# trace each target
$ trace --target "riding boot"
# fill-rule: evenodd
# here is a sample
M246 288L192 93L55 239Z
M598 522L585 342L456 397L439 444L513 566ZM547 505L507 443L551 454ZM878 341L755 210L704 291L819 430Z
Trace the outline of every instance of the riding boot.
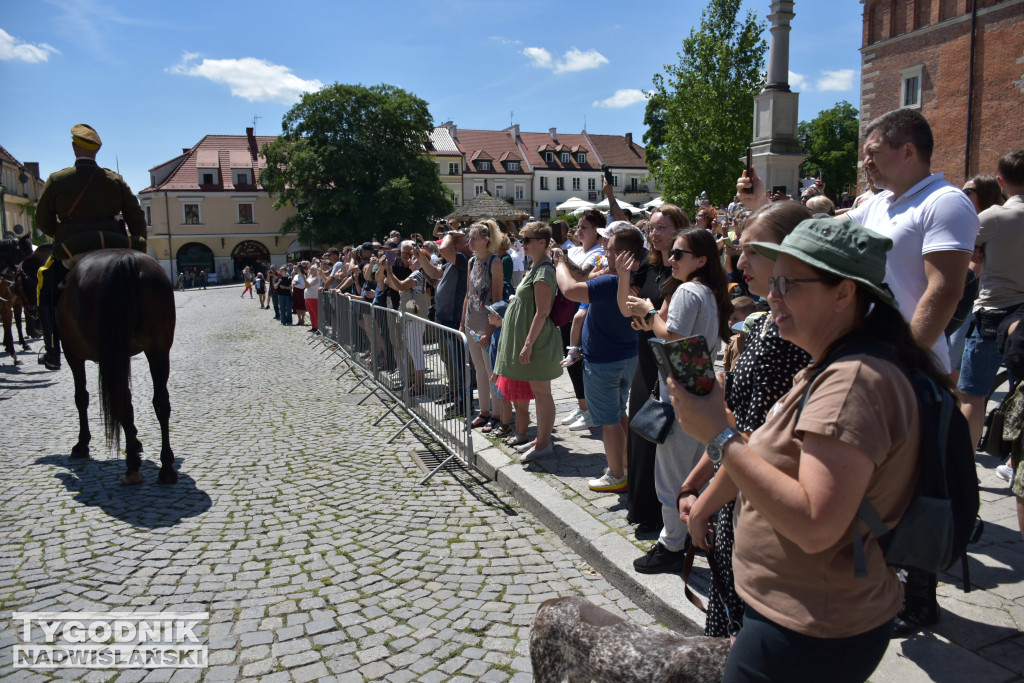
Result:
M39 312L40 324L42 328L45 351L43 355L39 357L38 362L50 370L59 370L61 366L60 357L60 340L57 331L55 316L55 308L47 303L42 303L38 308Z
M934 625L938 622L940 612L936 597L937 585L937 574L914 569L908 569L905 585L905 597L903 606L895 618L894 636L903 637Z

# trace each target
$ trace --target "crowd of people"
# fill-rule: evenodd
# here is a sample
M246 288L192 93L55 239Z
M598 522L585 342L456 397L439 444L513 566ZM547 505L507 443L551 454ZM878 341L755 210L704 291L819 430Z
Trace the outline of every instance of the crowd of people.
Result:
M294 312L317 333L317 295L322 289L411 313L466 335L472 372L464 377L461 345L445 342L437 349L449 369L436 402L450 404L451 418L466 414L466 383L474 387L479 404L469 424L515 448L524 466L555 454L556 410L550 383L568 372L576 400L560 423L570 430L599 429L606 465L587 485L593 491L625 494L627 521L659 538L633 565L641 573L681 572L693 546L706 552L714 574L705 634L736 637L725 680L865 680L878 664L893 633L905 634L938 622L937 576L911 569L902 582L868 532L855 527L859 502L869 500L890 528L898 522L914 493L921 425L913 389L899 367L917 369L960 396L975 442L981 435L985 404L1003 359L1001 325L1021 317L1024 294L1024 150L1004 155L994 176L977 176L959 189L931 170L932 134L924 116L904 108L870 123L862 149L869 192L855 199L844 195L836 208L819 179L808 179L799 199L767 194L757 172L739 177L733 203L719 210L699 196L693 226L684 210L669 203L636 220L619 209L609 185L610 215L588 209L573 230L562 221L514 226L483 219L464 226L439 220L432 236L390 234L388 240L330 250L321 258L255 274L254 290L285 326ZM650 344L700 336L714 358L724 351L725 380L699 397L660 373ZM659 444L630 431L630 423L653 397L674 407L675 419ZM421 329L408 346L414 394L428 394ZM854 352L824 366L831 353L860 339L891 347L893 359ZM1012 485L1024 521L1024 471L1012 460L999 471ZM864 543L867 577L855 577L852 564L854 535ZM529 436L531 400L538 424Z

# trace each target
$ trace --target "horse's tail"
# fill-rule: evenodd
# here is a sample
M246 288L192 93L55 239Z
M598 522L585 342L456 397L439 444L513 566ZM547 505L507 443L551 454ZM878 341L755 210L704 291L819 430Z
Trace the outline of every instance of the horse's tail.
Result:
M130 340L134 336L138 312L137 306L139 279L139 266L136 253L127 251L114 258L101 274L98 290L99 302L99 383L106 441L108 446L120 447L120 433L121 421L132 412L130 358Z

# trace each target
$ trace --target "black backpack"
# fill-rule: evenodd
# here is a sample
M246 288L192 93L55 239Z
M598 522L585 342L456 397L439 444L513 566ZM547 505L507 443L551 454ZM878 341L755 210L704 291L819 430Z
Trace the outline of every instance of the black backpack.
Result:
M829 355L817 370L815 377L833 362L850 355L866 354L885 359L903 370L911 384L918 402L921 431L921 467L916 489L907 511L896 526L890 530L866 497L861 501L853 534L855 575L861 578L867 574L864 552L859 531L862 520L881 545L888 565L906 569L917 569L932 573L949 569L959 559L962 563L964 591L970 590L966 553L968 543L976 542L982 533L983 525L978 516L980 502L974 450L967 421L961 413L952 394L937 385L922 371L907 369L887 346L870 340L855 340L845 344ZM810 381L800 404L802 409L810 390Z

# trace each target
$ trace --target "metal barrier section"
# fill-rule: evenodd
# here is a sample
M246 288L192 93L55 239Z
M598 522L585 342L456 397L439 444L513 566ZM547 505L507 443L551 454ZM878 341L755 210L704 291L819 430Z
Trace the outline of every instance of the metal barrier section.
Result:
M352 375L356 382L354 392L365 386L369 393L358 404L375 395L388 409L372 425L377 426L388 414L404 412L410 416L388 442L393 442L406 429L417 423L451 454L420 482L425 483L454 457L473 468L477 465L472 443L470 379L471 366L465 334L411 314L372 305L367 301L329 292L320 292L320 328L323 333L314 338L325 346L321 354L330 352L340 357L333 370L344 364L346 368L337 377Z

